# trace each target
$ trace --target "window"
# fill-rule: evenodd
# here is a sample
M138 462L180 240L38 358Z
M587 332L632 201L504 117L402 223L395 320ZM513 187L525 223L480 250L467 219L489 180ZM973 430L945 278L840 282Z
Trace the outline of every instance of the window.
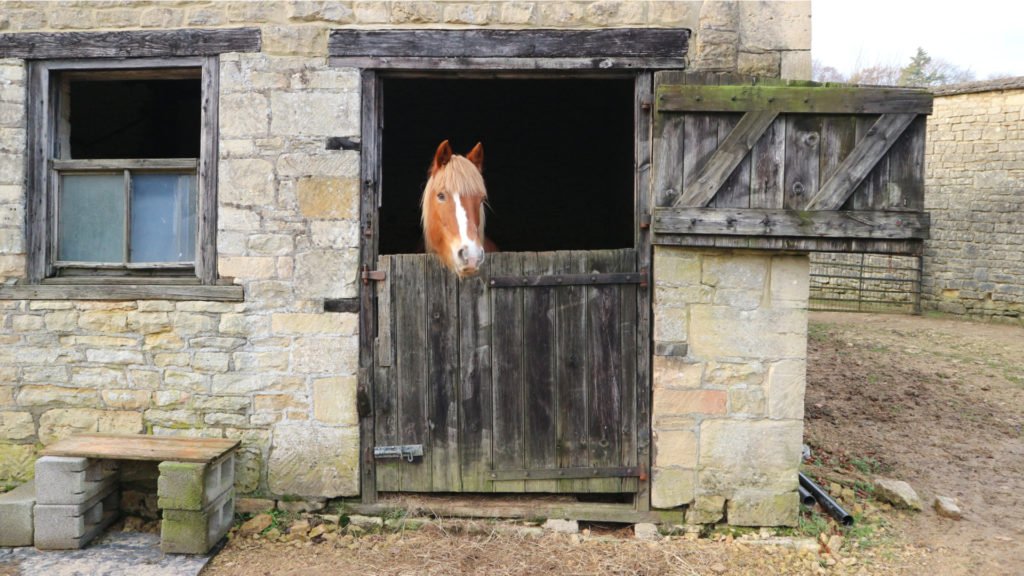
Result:
M164 59L86 60L55 60L30 62L30 117L28 233L29 284L139 285L142 297L160 297L159 285L216 284L215 230L216 194L217 57L185 57ZM194 298L204 298L203 291L185 291Z
M201 87L198 70L175 70L177 76L196 76L166 80L167 71L133 71L131 76L99 72L59 73L58 136L49 180L55 183L54 226L56 243L53 261L56 276L103 270L161 270L167 273L194 273L197 169L200 152Z

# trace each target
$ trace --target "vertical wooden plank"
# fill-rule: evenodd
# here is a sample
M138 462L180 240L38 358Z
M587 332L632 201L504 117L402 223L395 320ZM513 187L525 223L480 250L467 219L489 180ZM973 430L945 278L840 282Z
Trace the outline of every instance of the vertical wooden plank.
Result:
M821 148L819 159L819 182L825 182L835 174L840 163L853 149L856 143L856 121L853 115L826 115L822 117L820 144Z
M558 411L556 416L557 452L558 467L565 468L589 466L588 423L587 413L588 401L588 374L586 341L587 311L586 288L581 286L557 287L555 296L556 350L558 361L556 367L556 383ZM586 273L586 252L558 252L556 265L559 271L570 274ZM559 480L559 492L586 492L589 484L584 480Z
M887 155L889 162L889 179L882 209L904 211L924 211L924 164L925 158L926 116L918 115L893 145Z
M749 153L733 171L713 198L710 205L715 207L730 208L748 208L750 202L751 162ZM719 120L718 142L721 143L737 125L743 115L723 114Z
M619 308L621 287L617 285L587 286L587 324L586 337L589 357L588 399L590 465L595 467L620 466L621 448L622 379L621 334L619 330L620 312ZM621 251L589 251L588 271L598 273L618 271L622 266L620 259ZM589 480L591 491L620 492L621 479Z
M376 436L377 400L379 395L374 382L378 372L374 369L374 340L377 333L375 306L375 289L365 284L359 287L360 306L359 329L360 350L357 394L360 422L360 460L361 499L364 504L376 503L378 486L376 478L377 464L373 456L373 448L378 440ZM360 267L366 270L377 265L377 242L379 227L377 215L379 188L380 107L381 103L378 77L374 71L362 71L361 76L361 132L363 141L360 162L361 177L359 207L359 229L370 232L370 236L362 235L360 246ZM390 382L392 369L382 368L379 373L384 382ZM397 473L382 484L398 489ZM393 420L390 425L397 439L397 425ZM394 274L389 262L386 271L389 278ZM389 292L385 294L390 304L392 296ZM394 388L388 385L389 392Z
M820 165L819 158L821 131L821 117L804 114L789 114L786 136L785 181L783 207L787 209L801 209L818 190Z
M493 405L491 359L491 303L486 281L494 256L489 256L480 276L462 279L459 284L458 296L459 308L459 409L461 481L463 491L484 492L493 490L489 474L492 464L492 425Z
M635 394L636 426L636 446L637 464L648 470L650 464L648 451L650 428L649 415L650 351L650 288L638 290L636 301L636 327L634 335L636 346ZM643 98L653 91L653 76L650 72L638 73L635 86L637 106L635 110L636 143L635 148L636 159L635 194L636 206L635 211L639 218L643 215L650 215L652 206L650 189L652 180L651 169L651 109L643 106ZM650 228L644 228L636 221L636 243L638 270L649 271L652 258ZM637 510L650 510L649 481L638 481L634 503Z
M523 290L524 332L523 365L525 393L525 460L527 469L552 469L557 467L555 416L557 410L555 378L556 350L555 334L554 287L538 287ZM547 275L554 274L555 252L524 254L523 275ZM527 480L526 491L537 492L555 492L558 486L556 480Z
M685 115L679 114L662 113L657 115L654 136L655 156L657 169L654 175L653 187L656 207L670 207L682 193L683 179L684 124Z
M427 381L428 427L432 491L461 491L458 433L458 394L457 383L458 339L457 277L446 269L434 258L428 258L426 264L426 276L428 289L426 293L427 335Z
M370 441L382 446L395 445L399 444L398 426L399 414L398 388L394 378L395 369L390 360L387 365L377 361L374 372L374 383L373 415L369 420L373 427ZM389 333L393 331L394 317L392 303L395 297L394 285L401 282L401 278L394 276L397 272L393 256L382 255L379 259L378 270L385 271L386 280L379 283L378 290L379 315L378 320L380 329ZM375 481L376 491L397 491L401 488L399 471L400 463L392 459L383 459L375 462ZM378 356L393 357L390 342L387 350L381 349L381 342L378 340ZM402 345L402 341L398 339L397 344ZM372 459L372 443L370 447ZM362 418L361 423L368 419Z
M718 144L718 137L719 115L703 113L687 113L684 118L684 130L685 138L683 156L683 184L684 190L693 184L701 169L717 148Z
M28 65L27 77L28 83L26 110L27 123L26 194L26 227L27 275L29 283L37 283L47 276L49 271L49 259L46 228L49 222L47 191L46 185L48 177L46 158L49 153L49 137L48 116L50 87L49 82L49 71L44 62L30 61Z
M880 192L888 175L888 155L880 161L843 205L842 210L866 210L881 209L881 202L882 196ZM859 143L879 118L879 115L857 115L855 122L855 142Z
M425 293L438 288L426 284L426 262L429 255L396 255L395 259L396 271L394 285L396 296L394 305L395 325L395 335L399 342L396 351L397 384L399 405L398 438L400 444L420 444L424 446L424 457L412 463L403 461L399 464L401 491L430 491L431 484L432 457L426 423L428 417L427 396L429 390L426 371L426 359L427 341L426 326L427 314Z
M751 185L750 208L773 208L778 209L783 207L785 144L787 117L780 115L756 143L751 153Z
M196 229L196 274L204 284L215 284L217 279L216 239L217 231L217 183L219 148L219 56L205 57L202 69L201 138L197 188L199 192Z
M490 288L493 318L492 332L493 424L493 465L495 470L516 470L525 468L525 411L523 377L524 326L523 303L523 288L495 288ZM522 274L522 254L510 253L500 253L491 257L490 268L492 275L517 276ZM522 492L525 488L524 481L502 481L493 483L494 492Z
M620 332L621 384L620 426L619 431L621 442L618 466L634 466L638 464L637 449L638 445L637 394L637 294L638 286L634 284L624 284L618 287L619 300L617 305L620 316L618 326ZM620 250L621 270L636 270L636 252L632 250ZM638 487L637 478L622 478L621 483L621 491L626 492L635 491Z

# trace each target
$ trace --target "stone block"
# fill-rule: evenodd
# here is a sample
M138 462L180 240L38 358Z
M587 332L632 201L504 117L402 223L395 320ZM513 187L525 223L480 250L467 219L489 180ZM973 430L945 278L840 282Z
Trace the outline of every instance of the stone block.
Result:
M256 514L269 511L275 509L275 501L270 499L258 498L237 498L235 504L236 511L240 514Z
M697 414L708 415L725 414L727 410L727 392L723 390L683 390L654 388L652 410L653 414Z
M810 260L808 256L773 256L771 264L771 279L770 297L772 306L806 308L809 296Z
M281 313L272 315L272 331L276 334L314 334L337 335L352 335L356 333L358 322L358 315L346 313Z
M0 412L0 437L9 440L22 440L32 437L35 433L35 425L31 413L27 412Z
M35 470L36 493L38 503L42 505L79 505L96 498L99 494L108 492L117 482L117 461L73 457L43 456L36 461Z
M0 547L8 547L29 546L33 545L33 510L36 500L34 482L29 481L8 492L0 494Z
M799 508L799 496L795 490L781 493L750 491L736 491L736 493L728 500L727 511L728 524L738 526L796 526Z
M727 359L732 358L755 359L781 359L788 358L801 359L806 357L806 335L807 315L805 310L793 309L773 309L741 310L723 306L694 305L690 309L690 356L700 359Z
M359 493L359 427L347 427L343 428L315 426L303 423L289 422L275 425L268 464L268 486L274 494L285 495L326 497L352 496Z
M298 181L296 187L296 194L301 214L312 219L345 219L354 220L358 218L359 195L359 180L355 178L303 178Z
M234 453L232 452L209 464L165 461L159 464L160 474L157 487L158 505L161 509L171 509L201 511L234 485Z
M46 550L69 549L81 548L118 518L119 504L119 493L116 485L111 485L106 491L98 494L89 501L76 505L57 505L37 504L34 509L34 543L37 548Z
M801 459L802 439L802 421L743 420L705 420L700 424L699 479L702 492L722 495L728 498L734 491L756 489L778 492L788 492L796 489L798 467Z
M695 471L690 469L652 467L651 506L658 509L669 509L688 504L694 500L696 485L696 478Z
M205 554L225 536L234 519L234 490L230 489L223 493L202 510L190 510L164 509L161 525L161 550L166 553Z
M693 430L655 430L655 450L654 467L671 467L696 468L697 464L698 445L697 436Z
M542 527L546 530L561 533L575 534L579 532L579 528L578 521L574 520L560 519L547 519Z
M768 399L768 416L773 419L789 419L802 420L804 413L804 399L806 384L806 360L782 360L771 365L768 372L768 385L767 389Z
M652 370L654 388L693 389L700 387L704 366L700 363L687 362L683 357L669 356L654 356Z
M725 515L725 509L726 501L724 497L716 495L701 495L696 497L692 505L687 508L685 516L686 523L691 525L712 524L719 522Z
M326 424L354 426L358 424L358 416L356 406L356 399L357 379L353 377L325 378L315 380L313 384L313 399L314 417L319 421Z
M35 444L14 444L0 443L0 478L6 481L23 482L32 478L36 452Z

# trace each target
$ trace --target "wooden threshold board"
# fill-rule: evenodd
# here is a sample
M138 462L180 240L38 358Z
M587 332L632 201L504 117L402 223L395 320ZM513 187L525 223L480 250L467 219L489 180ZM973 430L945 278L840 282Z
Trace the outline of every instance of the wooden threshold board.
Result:
M240 442L236 440L209 438L194 438L136 435L83 434L69 437L48 446L40 453L44 456L57 456L128 460L208 463L214 461L226 453L238 447Z

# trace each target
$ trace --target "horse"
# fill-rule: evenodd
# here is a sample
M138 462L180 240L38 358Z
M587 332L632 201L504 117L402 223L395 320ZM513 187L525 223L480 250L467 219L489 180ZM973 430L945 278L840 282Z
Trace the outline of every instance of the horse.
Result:
M484 261L487 250L495 247L484 238L485 212L487 193L482 175L483 165L483 148L480 142L465 156L453 154L449 141L445 140L437 147L421 201L423 231L426 250L436 256L443 265L460 277L475 275Z

